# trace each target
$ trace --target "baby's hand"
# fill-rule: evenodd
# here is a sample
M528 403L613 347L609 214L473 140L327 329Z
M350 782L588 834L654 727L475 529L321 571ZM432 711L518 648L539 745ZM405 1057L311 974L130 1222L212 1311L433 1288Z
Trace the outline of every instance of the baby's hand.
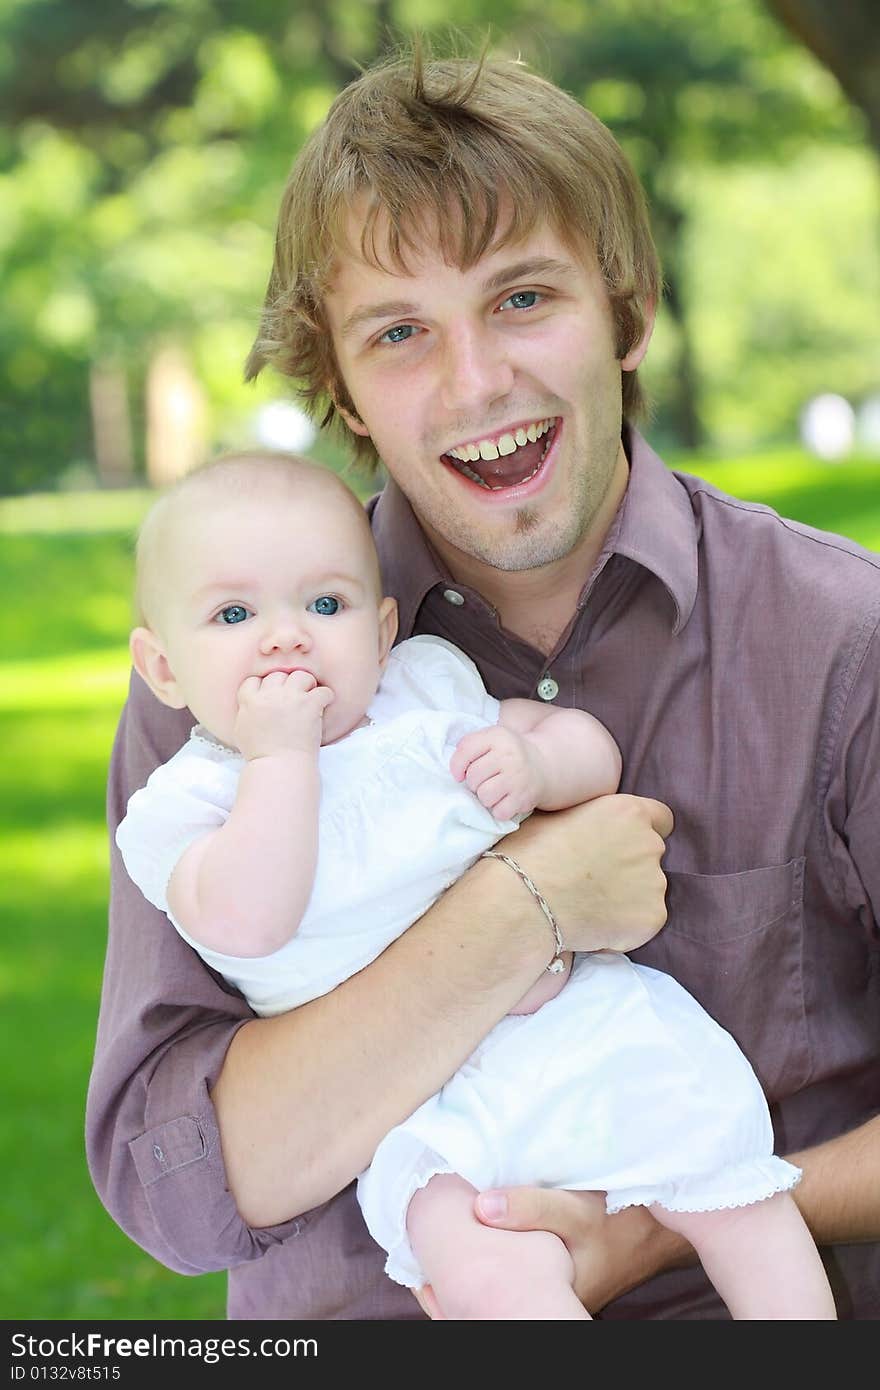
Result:
M248 760L288 751L317 752L321 742L324 710L335 697L328 687L319 685L309 672L295 671L290 673L272 672L262 678L254 676L246 678L238 690L238 709L234 729L235 744Z
M544 790L543 769L537 751L524 736L496 724L464 736L459 742L450 763L450 770L457 781L464 781L479 800L499 821L530 814L540 800Z

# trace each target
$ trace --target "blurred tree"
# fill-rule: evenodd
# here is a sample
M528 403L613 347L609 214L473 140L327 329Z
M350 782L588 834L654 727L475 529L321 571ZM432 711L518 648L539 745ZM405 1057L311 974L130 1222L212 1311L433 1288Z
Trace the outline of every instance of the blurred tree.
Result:
M0 9L0 269L4 282L4 312L0 319L0 489L11 491L50 485L71 465L90 464L99 449L108 476L123 477L131 464L124 409L132 411L135 466L143 470L146 386L153 358L172 337L185 349L209 398L211 443L235 443L245 405L278 388L269 379L244 391L239 374L263 296L280 187L293 156L338 89L401 34L458 26L471 52L489 29L503 51L524 56L595 110L618 134L646 185L665 270L675 360L668 374L668 433L685 443L701 438L700 365L694 360L684 264L696 176L721 161L786 160L808 140L854 140L836 85L770 21L758 0L710 6L697 0L391 0L116 0L8 0Z
M865 115L870 140L880 155L880 11L876 0L765 0L767 6L789 33L805 45L834 75L848 98Z
M130 0L110 6L91 0L18 0L0 9L0 261L7 293L0 328L0 376L5 382L0 409L0 488L13 492L49 484L66 470L117 456L102 475L123 477L127 443L126 402L142 415L152 359L172 334L184 343L214 390L213 439L223 436L223 404L241 399L240 367L256 318L271 254L271 232L284 173L310 126L323 115L337 89L389 42L391 0L303 0L281 7L269 0ZM137 466L143 468L147 454L141 429L136 429ZM113 408L108 410L107 382L113 380Z
M507 7L507 43L519 33L525 52L546 53L548 72L610 126L625 148L645 188L664 272L665 308L673 327L673 360L662 405L664 430L686 447L699 447L705 440L700 408L700 372L694 353L686 267L692 188L699 169L754 160L786 162L811 141L852 139L852 126L833 84L811 81L809 70L757 5L706 5L703 0L614 0L582 0L575 8L565 0L546 0L540 5L520 0L519 9Z

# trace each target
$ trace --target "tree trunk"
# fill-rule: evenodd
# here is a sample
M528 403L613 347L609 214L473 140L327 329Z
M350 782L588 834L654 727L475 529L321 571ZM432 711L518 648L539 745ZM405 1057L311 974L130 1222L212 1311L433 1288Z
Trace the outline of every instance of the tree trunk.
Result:
M146 443L147 477L153 487L163 487L176 481L205 460L205 406L204 395L183 352L175 346L166 346L159 349L152 358L147 378Z
M99 484L103 487L118 487L132 484L134 465L131 422L125 374L118 362L104 361L92 365L89 378L94 455Z
M700 449L704 442L704 434L698 411L698 377L687 316L683 300L677 271L668 264L664 273L665 290L664 301L676 326L677 345L675 379L670 407L673 428L683 446L692 450Z
M791 35L807 47L822 64L832 72L849 100L862 111L867 121L869 137L876 150L880 153L880 11L876 0L764 0L768 9Z

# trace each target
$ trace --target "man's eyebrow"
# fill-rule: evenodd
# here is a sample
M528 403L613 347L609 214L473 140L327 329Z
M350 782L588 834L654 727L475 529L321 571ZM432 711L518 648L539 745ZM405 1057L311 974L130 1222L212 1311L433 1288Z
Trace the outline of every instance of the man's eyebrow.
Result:
M355 331L366 323L377 319L411 317L418 313L418 308L413 302L395 301L385 301L380 303L364 306L352 312L344 321L341 328L341 337L345 338L352 335Z
M514 281L529 280L544 275L572 275L575 266L568 262L549 257L532 257L503 267L489 277L483 284L484 292L491 293L505 287Z
M492 293L515 281L532 279L542 275L569 275L575 270L571 263L548 257L534 257L505 266L491 275L482 285L483 292ZM354 311L344 320L340 332L343 339L349 337L365 324L376 320L415 317L420 313L419 306L412 301L391 300L362 306Z

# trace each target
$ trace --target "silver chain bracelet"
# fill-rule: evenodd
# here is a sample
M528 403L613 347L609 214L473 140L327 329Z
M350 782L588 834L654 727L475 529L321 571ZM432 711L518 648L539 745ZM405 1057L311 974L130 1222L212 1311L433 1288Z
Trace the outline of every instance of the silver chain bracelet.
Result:
M555 945L555 954L546 967L547 972L558 974L565 969L565 963L562 957L565 948L558 924L549 906L535 885L519 864L508 855L492 850L487 850L482 853L481 858L493 858L501 861L507 865L517 874L540 907L554 935Z

